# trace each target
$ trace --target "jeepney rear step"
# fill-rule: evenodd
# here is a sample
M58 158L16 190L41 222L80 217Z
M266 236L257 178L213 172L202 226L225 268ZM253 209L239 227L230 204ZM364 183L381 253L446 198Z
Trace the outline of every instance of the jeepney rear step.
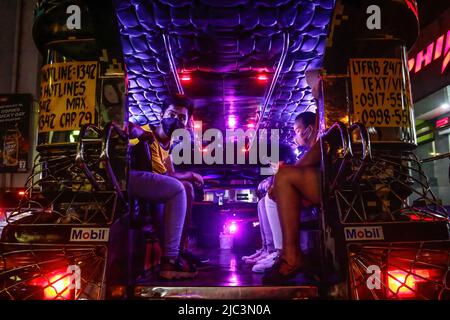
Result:
M134 292L135 298L148 299L200 299L233 300L254 300L252 299L271 300L277 299L284 300L293 300L317 298L319 294L317 286L276 286L242 287L196 287L148 286L136 286Z

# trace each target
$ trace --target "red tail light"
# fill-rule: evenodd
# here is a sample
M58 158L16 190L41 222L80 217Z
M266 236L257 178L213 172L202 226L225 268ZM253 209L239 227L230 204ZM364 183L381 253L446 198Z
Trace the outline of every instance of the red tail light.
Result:
M63 299L65 300L73 298L70 288L72 279L70 274L64 271L59 271L32 280L30 283L31 285L41 287L44 291L44 299L48 300Z
M414 297L415 295L417 278L413 275L403 271L396 270L388 272L388 282L389 290L391 290L390 296L397 294L400 297Z
M34 245L28 250L24 250L22 246L10 246L11 250L7 252L0 252L0 300L8 299L19 300L48 300L52 299L61 300L95 300L102 299L104 292L104 274L106 250L103 246L95 246L70 248L66 246L50 248L46 245Z
M388 271L388 286L389 288L388 297L407 298L415 298L419 296L424 293L421 289L421 284L429 283L436 274L435 270L429 269L414 269L408 272L401 270L396 270Z
M390 299L399 300L403 299L436 300L442 300L449 299L450 295L448 284L450 277L448 270L450 254L450 241L431 241L429 242L405 243L367 244L350 247L350 282L352 290L352 298L363 299ZM382 280L377 282L376 279Z

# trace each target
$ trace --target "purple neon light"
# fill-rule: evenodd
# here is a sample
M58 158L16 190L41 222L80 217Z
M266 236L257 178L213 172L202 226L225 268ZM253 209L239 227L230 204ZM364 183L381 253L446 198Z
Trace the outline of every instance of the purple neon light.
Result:
M238 226L237 221L233 220L227 220L224 224L223 229L225 234L233 235L237 233L239 231L239 227Z
M237 120L235 116L229 116L227 121L228 127L232 129L236 128L237 122Z
M229 233L232 234L233 234L237 233L238 229L238 227L235 221L231 222L231 223L228 228L229 229Z

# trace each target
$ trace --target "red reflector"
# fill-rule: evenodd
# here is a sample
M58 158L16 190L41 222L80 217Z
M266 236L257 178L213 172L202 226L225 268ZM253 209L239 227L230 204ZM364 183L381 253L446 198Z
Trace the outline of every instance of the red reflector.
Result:
M416 215L413 215L409 216L412 221L434 221L436 220L431 217L427 217Z
M43 288L44 292L44 299L48 300L61 299L71 299L71 290L70 292L71 279L70 274L66 272L57 272L50 274L32 280L31 285L39 286Z

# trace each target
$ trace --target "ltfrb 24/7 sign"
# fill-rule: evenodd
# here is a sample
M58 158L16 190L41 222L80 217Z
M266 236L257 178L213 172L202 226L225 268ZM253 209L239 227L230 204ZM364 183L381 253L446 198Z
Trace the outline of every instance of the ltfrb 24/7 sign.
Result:
M349 70L350 74L352 91L353 104L355 121L362 122L364 125L374 127L410 127L412 119L410 89L409 79L405 65L400 59L386 58L356 58L350 60Z
M40 110L39 113L39 132L60 131L67 131L78 130L84 124L94 123L96 98L96 84L98 69L97 62L93 61L87 62L79 62L57 63L44 66L41 71Z

